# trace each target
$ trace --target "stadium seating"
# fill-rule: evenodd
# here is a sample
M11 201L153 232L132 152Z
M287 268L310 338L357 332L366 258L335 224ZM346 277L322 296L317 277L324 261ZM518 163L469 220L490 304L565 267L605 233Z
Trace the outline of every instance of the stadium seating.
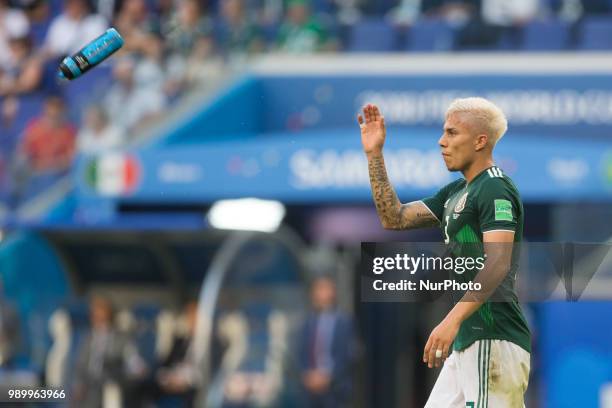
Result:
M385 21L377 19L367 19L361 21L353 26L350 30L347 48L348 51L375 52L396 51L398 43L398 35L395 29Z
M569 38L569 27L567 23L555 20L539 21L528 24L523 31L523 36L522 49L530 51L548 51L563 50L568 46Z
M578 48L582 50L608 50L612 49L612 18L608 17L589 17L584 20L582 24L578 44Z
M406 49L410 51L448 51L453 49L454 45L454 30L449 24L441 20L422 20L417 22L410 28L406 44Z

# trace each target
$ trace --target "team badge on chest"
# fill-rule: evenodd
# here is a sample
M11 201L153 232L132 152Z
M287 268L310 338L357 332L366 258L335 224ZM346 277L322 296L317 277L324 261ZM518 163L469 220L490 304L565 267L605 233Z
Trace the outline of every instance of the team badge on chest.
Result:
M455 214L456 213L459 213L463 211L465 207L468 195L468 192L467 192L463 194L457 203L454 209Z

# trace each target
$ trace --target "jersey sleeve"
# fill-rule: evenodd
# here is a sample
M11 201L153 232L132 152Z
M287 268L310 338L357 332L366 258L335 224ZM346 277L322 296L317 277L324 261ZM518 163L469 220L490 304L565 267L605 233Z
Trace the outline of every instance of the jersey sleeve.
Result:
M456 180L447 185L442 188L434 195L430 197L422 199L421 201L432 213L439 221L443 219L444 206L449 197L451 193L461 180Z
M512 188L510 184L501 179L493 178L483 185L482 189L477 196L480 228L483 233L488 231L497 230L501 230L516 231L520 209L520 199L517 192Z

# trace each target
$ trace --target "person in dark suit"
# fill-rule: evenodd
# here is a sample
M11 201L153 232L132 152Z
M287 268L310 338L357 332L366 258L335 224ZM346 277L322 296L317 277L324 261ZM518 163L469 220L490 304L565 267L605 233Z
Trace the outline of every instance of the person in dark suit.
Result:
M146 366L134 346L125 335L117 330L114 325L114 311L110 301L102 297L94 297L90 304L90 311L91 329L79 347L78 356L74 373L73 406L78 407L95 408L103 406L105 386L114 385L121 391L118 396L126 404L132 399L125 385L146 374Z
M314 279L311 288L311 298L312 310L306 319L300 336L299 357L302 384L306 393L308 407L317 408L330 408L350 406L350 398L352 391L352 365L355 355L355 339L353 328L352 319L346 314L336 308L336 284L330 277L324 276Z
M184 336L176 336L169 353L166 358L162 361L155 378L156 384L156 391L157 397L172 397L175 402L181 407L193 407L196 395L200 374L193 357L193 342L196 327L198 306L197 302L193 301L186 304L184 311L187 327L187 331Z

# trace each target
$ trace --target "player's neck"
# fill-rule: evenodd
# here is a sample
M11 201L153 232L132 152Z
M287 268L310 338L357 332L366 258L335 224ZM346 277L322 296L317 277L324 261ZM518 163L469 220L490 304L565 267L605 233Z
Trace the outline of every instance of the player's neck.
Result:
M494 161L491 157L485 159L476 161L471 164L467 168L462 171L462 173L468 185L477 175L478 175L490 167L494 166Z

